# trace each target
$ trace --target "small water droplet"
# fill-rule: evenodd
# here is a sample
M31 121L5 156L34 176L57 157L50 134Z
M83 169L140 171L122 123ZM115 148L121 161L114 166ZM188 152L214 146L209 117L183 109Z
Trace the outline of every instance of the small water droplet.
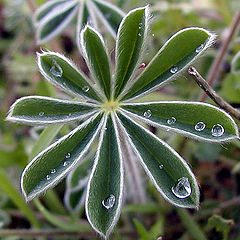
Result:
M71 117L72 115L72 113L69 113L68 116Z
M105 127L104 130L107 130L107 127Z
M109 194L111 195L102 201L102 205L108 210L112 208L114 206L115 202L115 196L113 194Z
M203 50L204 46L204 44L201 44L200 46L196 48L196 53L198 53Z
M138 36L142 36L142 34L140 33L138 33Z
M173 66L170 70L171 73L173 74L177 72L178 71L178 67L177 66Z
M175 117L171 117L171 118L167 120L167 124L171 125L175 123L176 122L176 118Z
M143 115L145 116L143 117L150 118L152 114L151 110L146 110L148 111L145 111Z
M204 122L198 122L195 126L195 130L198 131L203 131L204 130L206 126Z
M40 112L39 115L39 116L43 116L44 114L44 112Z
M85 86L81 89L85 92L88 92L90 88L88 87L90 86Z
M55 76L58 77L62 77L63 71L59 64L57 64L57 63L54 59L53 64L54 65L50 68L50 72Z
M160 166L159 164L159 168L162 169L164 169L162 168L164 167L162 163Z
M69 153L67 153L66 157L67 159L70 158L71 154Z
M64 167L68 165L69 162L67 161L66 160L63 164Z
M178 178L178 182L173 188L172 186L172 191L176 197L181 199L186 198L190 196L192 191L191 188L188 178L184 177L183 177L179 179Z
M51 172L53 174L57 171L54 169L52 169Z
M141 63L139 67L139 69L147 67L146 66L146 64L145 63Z
M46 177L47 180L50 180L51 177L48 175Z
M142 26L144 24L141 22L140 21L139 26Z
M215 125L214 125L211 131L212 132L212 136L219 137L223 135L225 130L224 129L222 125L218 124L217 124Z
M153 38L155 35L156 34L152 34Z

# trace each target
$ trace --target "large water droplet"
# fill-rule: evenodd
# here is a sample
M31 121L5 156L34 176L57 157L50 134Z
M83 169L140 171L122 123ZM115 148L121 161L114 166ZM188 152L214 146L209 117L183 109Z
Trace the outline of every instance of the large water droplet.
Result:
M217 124L215 125L214 125L211 131L212 132L212 136L219 137L223 135L225 130L224 129L222 125L218 124Z
M53 64L54 65L50 68L50 72L55 76L58 77L62 77L63 71L59 64L57 64L57 63L54 59Z
M47 180L50 180L51 178L48 174L46 177Z
M56 173L56 171L57 170L53 169L51 171L52 174Z
M203 50L204 46L204 44L201 44L200 46L196 48L196 53L198 53Z
M115 202L115 196L113 194L109 194L111 195L102 201L102 205L108 210L112 208L114 206Z
M66 157L67 159L70 158L71 154L69 153L67 153Z
M40 112L39 115L39 116L43 116L44 114L44 112Z
M143 115L145 116L143 117L150 118L152 114L151 110L146 110L148 111L145 111Z
M161 169L163 169L164 165L162 164L160 164L159 167Z
M88 87L90 86L85 86L81 89L85 92L88 92L90 88Z
M195 130L198 131L203 131L204 130L206 126L204 122L198 122L195 126Z
M177 182L176 186L172 187L172 191L176 197L181 199L186 198L190 196L192 191L191 188L188 178L184 177L183 177L179 179L178 180L178 184Z
M173 66L170 70L171 73L173 74L177 72L178 71L178 67L177 66Z
M171 117L171 118L167 120L167 124L171 125L175 123L176 122L176 118L175 117Z

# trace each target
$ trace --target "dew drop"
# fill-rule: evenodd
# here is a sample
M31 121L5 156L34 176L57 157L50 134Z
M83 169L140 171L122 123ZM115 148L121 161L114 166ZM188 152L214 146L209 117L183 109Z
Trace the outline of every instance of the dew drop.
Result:
M171 125L175 123L176 122L176 118L175 117L171 117L171 118L167 120L167 124Z
M200 46L196 48L196 53L198 53L203 50L204 46L204 44L201 44Z
M146 64L145 63L141 63L139 67L139 69L145 68L146 66Z
M186 198L190 196L192 191L191 188L188 178L184 177L183 177L179 179L178 178L178 182L173 188L172 186L172 191L173 193L176 197L181 199Z
M81 89L85 92L88 92L90 90L89 86L85 86Z
M43 116L44 114L44 112L40 112L39 115L39 116Z
M115 202L115 196L113 194L109 194L111 195L102 201L102 205L108 210L112 208L114 206Z
M140 33L138 33L138 36L142 36L142 34Z
M56 171L57 170L53 169L51 171L52 174L56 173Z
M164 167L162 163L160 166L159 164L159 168L162 169L164 169L162 168Z
M69 153L67 153L66 157L67 159L70 158L71 154Z
M67 161L66 160L63 164L64 167L68 165L69 162Z
M72 113L69 113L68 116L71 117L72 115Z
M51 177L48 175L46 177L47 180L50 180Z
M152 114L151 110L146 110L148 111L145 111L143 115L145 116L143 117L150 118Z
M53 64L54 65L50 68L50 72L55 76L58 77L62 77L63 71L59 64L57 64L57 63L54 59Z
M195 130L198 131L203 131L204 130L206 126L204 122L198 122L195 126Z
M153 38L155 35L156 34L152 34Z
M217 124L215 125L214 125L211 131L212 132L212 136L219 137L223 135L225 130L224 129L222 125L218 124Z
M177 72L178 71L178 67L177 66L173 66L170 70L171 73L173 74Z

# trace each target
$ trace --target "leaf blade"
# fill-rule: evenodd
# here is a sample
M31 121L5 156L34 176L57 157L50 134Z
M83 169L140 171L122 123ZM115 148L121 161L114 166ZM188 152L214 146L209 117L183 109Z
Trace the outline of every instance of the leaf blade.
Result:
M198 102L166 101L160 101L162 102L139 103L129 104L123 104L122 107L123 109L127 110L128 114L135 118L153 126L162 128L163 129L181 134L188 137L195 138L199 140L207 141L212 142L220 142L229 141L238 138L239 135L237 126L233 119L224 111L212 105L205 103ZM220 136L214 136L212 132L213 127L218 124L220 124L224 129L224 133ZM196 130L198 124L205 128ZM171 122L171 119L174 119L174 122ZM146 113L150 113L149 115Z
M210 47L216 36L206 30L202 28L186 28L175 33L163 46L145 69L139 76L133 84L130 89L122 98L122 100L126 100L135 98L142 95L146 94L152 91L171 80L175 78L180 73L185 69L199 56Z

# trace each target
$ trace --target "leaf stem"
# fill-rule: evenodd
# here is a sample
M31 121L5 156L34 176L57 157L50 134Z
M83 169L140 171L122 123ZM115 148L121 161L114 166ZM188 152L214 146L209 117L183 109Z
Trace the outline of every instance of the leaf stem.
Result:
M240 120L240 111L234 108L221 97L216 93L210 85L198 72L193 66L189 67L188 72L193 79L204 91L211 99L223 109L235 117L239 120Z
M229 45L234 34L240 22L240 9L235 15L232 21L232 23L229 30L229 33L218 53L218 54L211 68L208 79L208 83L210 86L213 85L215 79L219 71L219 68L226 53ZM205 101L207 95L206 92L204 92L200 95L199 100L200 101Z

